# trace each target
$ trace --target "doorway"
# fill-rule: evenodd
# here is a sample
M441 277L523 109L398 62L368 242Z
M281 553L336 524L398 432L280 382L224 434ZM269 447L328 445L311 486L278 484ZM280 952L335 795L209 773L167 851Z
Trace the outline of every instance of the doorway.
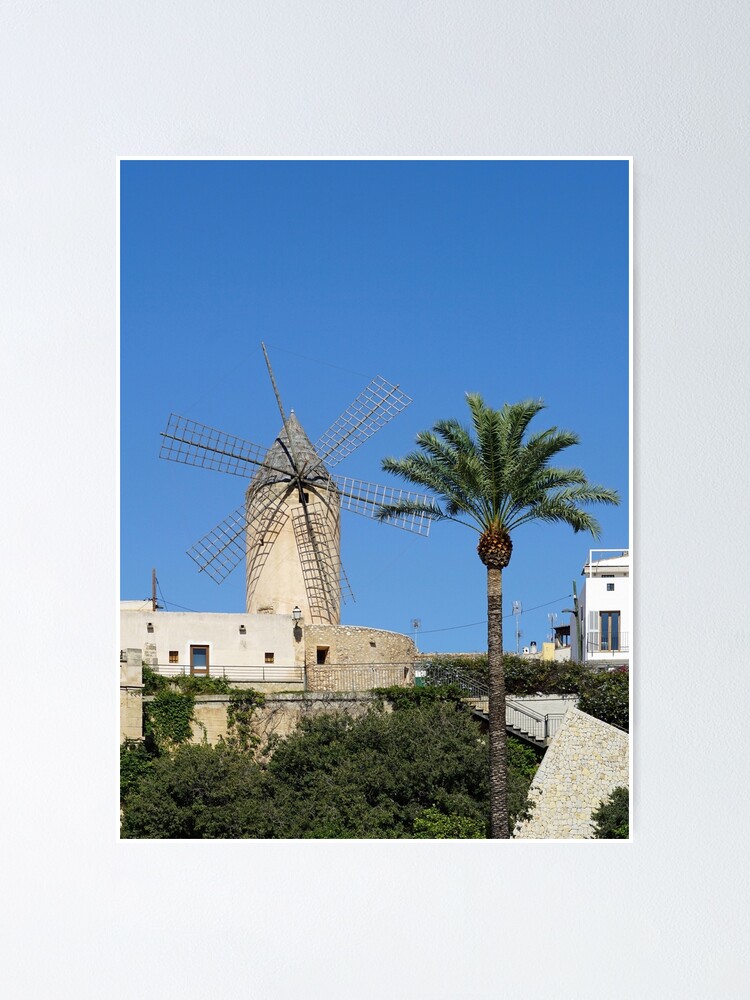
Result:
M209 672L209 647L205 645L190 645L190 674L196 676L208 676Z

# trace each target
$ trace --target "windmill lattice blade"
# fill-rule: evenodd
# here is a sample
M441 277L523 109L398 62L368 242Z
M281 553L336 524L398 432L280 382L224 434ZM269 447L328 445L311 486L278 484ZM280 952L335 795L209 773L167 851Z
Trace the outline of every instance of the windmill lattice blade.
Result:
M333 476L332 479L339 491L341 507L362 515L375 518L380 507L405 502L422 504L431 506L434 502L432 497L340 476ZM382 523L390 524L425 536L429 534L431 519L427 514L418 512L394 515L386 519Z
M339 583L342 602L347 603L349 599L355 603L356 600L347 575L342 564L340 567L340 579Z
M319 504L307 504L306 507L297 508L292 514L292 520L308 602L313 622L327 624L337 620L339 611L339 584L330 555L332 544L331 533L323 512L323 506Z
M315 445L315 450L323 462L329 467L334 467L412 402L411 398L380 376L376 376L322 436Z
M263 463L267 449L242 439L172 413L169 418L166 430L162 434L160 458L250 478Z
M245 556L246 546L246 531L247 525L244 503L188 550L188 554L199 566L200 571L204 571L216 582L220 584L232 571Z

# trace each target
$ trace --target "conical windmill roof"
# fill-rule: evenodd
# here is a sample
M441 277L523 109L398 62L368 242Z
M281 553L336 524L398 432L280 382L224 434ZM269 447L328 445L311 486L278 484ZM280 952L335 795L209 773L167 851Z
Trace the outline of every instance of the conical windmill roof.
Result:
M293 458L306 481L327 481L329 475L322 461L318 456L312 444L292 410L274 443L265 456L264 464L255 477L255 482L262 483L281 482L296 478L296 474L292 462Z

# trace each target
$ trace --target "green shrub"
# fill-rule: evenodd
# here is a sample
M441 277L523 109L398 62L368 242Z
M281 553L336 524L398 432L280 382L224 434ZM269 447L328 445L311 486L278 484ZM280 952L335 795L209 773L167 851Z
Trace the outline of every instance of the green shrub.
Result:
M592 820L595 824L594 833L594 839L629 839L629 789L624 787L616 787L607 800L600 802L599 806L592 814Z
M169 687L169 678L159 674L150 667L144 664L142 670L143 695L153 695Z
M483 839L487 837L487 826L486 821L471 817L456 815L446 815L434 806L430 806L423 810L414 818L414 837L418 839Z

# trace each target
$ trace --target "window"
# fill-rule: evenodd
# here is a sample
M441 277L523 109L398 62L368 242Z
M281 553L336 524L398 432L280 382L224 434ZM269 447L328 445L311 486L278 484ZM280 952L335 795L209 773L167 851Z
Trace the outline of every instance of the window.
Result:
M318 665L326 664L329 650L329 647L325 647L317 646L317 657L316 661Z
M604 611L600 613L600 639L602 651L616 651L620 649L620 611Z
M265 652L265 664L274 664L274 652Z
M607 591L614 591L615 589L615 584L613 583L607 583L606 587Z
M169 650L169 663L173 663L175 664L179 662L179 652L175 650Z

